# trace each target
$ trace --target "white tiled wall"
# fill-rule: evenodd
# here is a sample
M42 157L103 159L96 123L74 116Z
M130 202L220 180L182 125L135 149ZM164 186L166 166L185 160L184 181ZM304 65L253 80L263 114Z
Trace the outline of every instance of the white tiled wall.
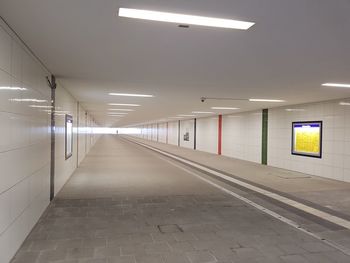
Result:
M56 134L55 165L55 195L59 192L76 168L77 164L77 155L73 154L69 159L65 160L65 115L68 114L73 117L73 129L76 130L77 128L77 103L75 99L60 85L58 85L56 91L56 110L63 113L56 113ZM77 133L75 132L73 136L73 152L76 152Z
M269 109L268 124L268 165L300 172L338 180L350 182L350 99L338 100L277 108L273 109ZM255 111L228 115L224 115L222 121L222 154L231 157L254 162L261 163L262 140L262 111ZM291 148L292 122L299 121L319 121L323 121L323 151L321 159L292 155ZM213 153L217 153L217 141L218 137L217 122L217 117L197 119L197 149ZM193 143L194 125L193 120L181 121L180 130L180 146L193 149ZM178 122L168 122L168 144L178 145ZM183 135L188 131L190 134L190 142L183 141ZM164 141L164 135L161 135L161 140ZM160 131L165 127L160 126Z
M152 140L152 125L150 124L151 125L147 125L147 138L148 140Z
M187 148L194 149L194 121L193 119L191 120L186 120L180 121L180 146L183 147ZM186 141L184 140L184 136L188 131L189 133L189 141Z
M5 25L0 22L0 165L1 169L0 176L0 262L9 262L48 204L49 200L50 147L49 126L49 114L42 109L31 107L30 105L48 106L50 102L50 90L47 86L45 79L47 73L25 49ZM33 99L42 100L45 102L26 102L22 99ZM11 90L7 88L20 87L24 90Z
M256 112L249 112L223 116L222 125L222 155L224 155L235 158L254 162L261 163L262 125L262 114L261 110Z
M145 125L143 127L143 137L144 139L148 139L148 127L149 126Z
M338 180L350 181L350 106L344 105L340 105L340 102L350 102L350 100L336 100L334 101L322 102L310 104L294 106L289 106L285 108L269 109L269 116L268 141L268 164L277 167ZM323 121L323 155L321 159L292 155L291 152L291 144L292 122L297 121L317 121L319 120Z
M51 90L47 85L45 77L50 75L36 59L32 57L7 27L0 21L0 165L1 169L0 180L0 262L5 263L9 262L18 249L49 203L50 177L50 114L49 109L51 98ZM73 172L77 165L77 149L83 149L84 140L78 144L76 131L74 137L74 152L70 160L64 161L64 111L74 116L74 128L77 124L77 113L78 105L76 101L62 86L58 85L56 103L58 112L56 116L56 159L55 188L57 193ZM79 155L80 162L89 149L95 142L97 138L89 134L89 140L86 151ZM90 123L88 127L95 124L89 115ZM26 99L35 99L40 101L23 101ZM15 86L22 90L14 90Z
M59 192L78 166L79 161L81 161L90 150L96 141L97 137L93 134L92 129L96 124L90 114L85 114L86 111L81 107L73 96L59 84L58 85L56 91L56 131L55 135L56 139L55 158L55 195ZM74 132L73 137L73 154L69 159L65 160L65 114L71 115L73 118L73 128ZM79 122L80 127L77 126ZM79 112L77 111L79 106ZM78 112L79 114L79 120L78 117Z
M214 116L216 117L202 118L197 119L197 135L196 140L197 150L213 153L217 153L218 151L218 116Z
M178 145L178 123L180 122L176 121L173 121L175 122L169 122L168 125L168 143L174 145Z
M86 128L87 126L87 117L86 112L79 104L79 109L78 116L79 114L78 125L78 141L77 145L78 153L78 164L80 164L84 158L87 152L88 137L88 133Z
M166 143L167 139L167 123L160 123L158 126L158 131L159 135L158 136L159 142Z
M96 123L90 114L87 114L87 123L85 129L86 143L86 154L89 152L97 140L98 140L99 136L95 135L93 132L93 127L97 127L97 125Z
M157 124L152 124L151 126L151 130L152 138L150 138L154 141L157 141L158 135L158 133Z

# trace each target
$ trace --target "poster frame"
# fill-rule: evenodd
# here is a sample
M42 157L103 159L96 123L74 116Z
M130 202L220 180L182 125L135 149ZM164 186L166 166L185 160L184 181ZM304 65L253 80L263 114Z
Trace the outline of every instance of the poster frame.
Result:
M73 117L70 115L66 114L65 117L65 160L69 159L73 155ZM67 145L68 130L67 123L70 122L72 123L71 138L71 149L68 149L67 147L68 143ZM71 151L69 152L68 150L69 150Z
M308 157L321 159L322 157L323 131L323 121L294 121L296 122L292 122L292 129L291 148L291 154L294 155L303 156ZM320 150L318 155L312 154L303 153L295 151L294 146L294 127L296 124L300 124L304 125L311 124L319 124L320 126L320 141L319 139L320 146Z

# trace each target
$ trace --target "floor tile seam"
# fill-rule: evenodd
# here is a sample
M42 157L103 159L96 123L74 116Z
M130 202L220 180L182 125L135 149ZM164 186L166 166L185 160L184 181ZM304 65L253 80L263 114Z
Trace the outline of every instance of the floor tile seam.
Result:
M338 217L346 221L350 221L350 215L348 215L320 205L310 201L296 197L290 194L282 192L272 188L256 183L240 177L212 167L197 162L164 150L139 142L134 141L129 139L122 138L126 140L144 147L150 147L156 149L156 151L160 151L171 156L172 155L177 158L182 159L188 162L194 163L195 165L202 166L207 169L212 170L215 172L220 173L227 176L239 181L249 184L255 187L260 188L273 194L279 195L284 198L291 199L291 200L306 206L310 206L310 208L322 211L322 212L330 214L332 216Z
M253 202L248 199L237 194L221 186L216 184L209 180L204 178L201 176L168 160L163 158L159 157L165 161L181 169L214 186L231 195L252 206L263 212L268 214L273 217L303 232L332 247L342 252L347 255L350 255L350 250L323 238L307 230L302 227L297 223L278 214L260 205ZM162 154L160 150L154 149L150 146L140 144L136 143L137 144L144 147L159 153ZM166 155L166 153L165 156L170 157ZM180 160L174 159L178 161Z

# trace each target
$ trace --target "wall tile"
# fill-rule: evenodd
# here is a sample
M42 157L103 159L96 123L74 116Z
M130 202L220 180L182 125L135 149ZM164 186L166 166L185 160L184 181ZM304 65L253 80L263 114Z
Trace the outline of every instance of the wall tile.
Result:
M217 154L218 148L218 117L210 117L208 118L198 118L197 121L197 139L196 137L197 145L197 150L213 153Z
M183 147L187 148L194 149L194 121L193 119L191 120L186 120L180 121L180 146ZM189 141L185 141L184 139L184 135L187 133L189 133Z
M7 72L9 75L11 71L11 47L12 39L10 35L8 35L6 31L0 26L0 69Z
M178 122L169 122L168 125L168 143L174 145L178 145Z
M344 169L348 160L346 156L349 152L349 147L348 143L350 140L350 129L347 128L350 111L348 111L348 107L339 105L340 100L321 102L297 106L306 110L302 112L299 112L299 116L292 114L284 114L286 108L282 107L269 110L269 130L268 153L268 164L276 167L299 171L305 173L316 175L337 180L347 180L347 174ZM289 139L292 131L291 126L292 121L315 121L319 120L323 121L323 154L322 159L318 159L300 156L296 159L291 153L290 139L286 140L287 136ZM297 163L293 165L288 164L290 160L297 160ZM281 115L285 119L282 125L281 121ZM281 129L288 123L288 129Z

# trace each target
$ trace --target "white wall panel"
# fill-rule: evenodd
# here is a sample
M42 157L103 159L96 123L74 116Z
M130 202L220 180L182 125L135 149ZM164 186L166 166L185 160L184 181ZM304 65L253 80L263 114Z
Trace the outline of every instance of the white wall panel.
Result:
M1 169L0 184L0 262L5 263L9 262L38 219L49 203L50 179L50 114L49 109L51 98L51 91L46 82L45 76L51 75L42 66L26 49L6 25L0 22L0 126L0 165ZM64 129L65 123L63 111L73 115L75 129L77 124L77 101L59 84L57 90L56 140L56 194L76 168L78 158L77 149L83 148L82 144L77 145L77 131L74 135L74 150L73 155L68 161L64 160ZM90 140L88 147L92 146L99 137L92 135L90 128L89 136ZM89 126L96 126L92 118ZM80 162L87 151L79 158ZM14 87L21 88L21 90L15 90Z
M322 102L317 103L293 106L289 106L285 108L269 109L269 116L268 141L268 164L272 166L278 167L324 177L339 180L350 181L350 123L350 106L344 105L340 105L341 100ZM299 121L319 121L323 121L323 153L321 159L294 155L291 154L292 128L292 122ZM290 111L291 107L295 111Z
M158 137L158 129L157 124L152 124L151 127L151 140L153 141L157 141Z
M49 200L49 165L50 159L49 114L42 109L31 107L37 105L47 106L50 102L50 90L47 86L45 77L48 73L41 66L26 50L22 45L4 24L0 22L0 88L0 124L0 165L1 169L0 182L0 262L9 262L48 204ZM20 99L35 99L46 100L43 102L25 102ZM7 87L19 87L23 90L5 89Z
M78 140L77 144L78 154L78 165L82 162L86 155L87 151L87 116L86 112L81 105L79 105L79 109L78 125Z
M10 35L6 32L4 28L0 27L0 68L10 74L11 72L11 46L13 41Z
M150 124L148 125L147 126L147 138L148 140L152 140L152 125Z
M169 122L168 125L168 143L174 145L178 145L179 125L178 127L178 121L174 122Z
M158 136L159 142L166 143L167 141L167 123L160 123L158 127L159 128L158 131L159 132Z
M77 164L76 146L77 139L77 135L76 131L73 135L73 155L69 159L65 160L65 118L66 114L73 116L73 129L77 129L77 103L75 99L60 85L58 85L56 91L56 109L58 112L56 115L56 129L55 136L56 140L55 159L55 194L57 194L72 174L76 168Z
M249 112L223 116L222 125L222 155L224 155L235 158L254 162L261 163L262 127L262 111L256 112Z
M211 153L217 153L218 149L218 116L214 117L197 119L197 136L196 138L197 150L203 151Z
M187 148L194 149L194 120L192 119L193 120L188 120L180 121L180 146L183 147ZM187 133L189 133L189 140L187 141L184 140L184 135Z

